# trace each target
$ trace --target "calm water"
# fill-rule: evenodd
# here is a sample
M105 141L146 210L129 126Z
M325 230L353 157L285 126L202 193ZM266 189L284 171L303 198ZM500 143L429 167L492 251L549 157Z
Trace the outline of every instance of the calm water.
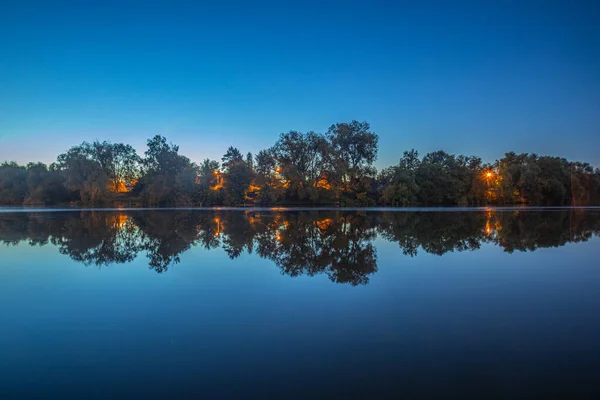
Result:
M322 398L419 398L424 396L498 398L600 398L600 210L473 210L452 212L207 210L0 212L0 398L118 398L227 398L231 397Z

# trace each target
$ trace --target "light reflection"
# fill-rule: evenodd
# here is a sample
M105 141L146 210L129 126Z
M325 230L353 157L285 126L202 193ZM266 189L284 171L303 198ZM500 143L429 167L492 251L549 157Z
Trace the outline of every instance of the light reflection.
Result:
M150 267L159 272L164 272L178 261L180 254L197 245L212 249L222 246L231 258L237 257L245 250L269 259L290 275L305 273L313 275L323 270L339 281L345 279L355 284L367 282L366 276L376 270L376 256L373 241L378 236L399 245L404 255L415 256L419 251L440 255L455 251L478 250L483 243L492 243L503 248L506 252L533 251L539 248L561 246L570 242L582 242L600 234L600 213L584 212L535 212L499 211L488 209L483 212L406 213L388 212L361 213L341 211L266 213L188 211L156 212L87 212L59 215L50 222L36 213L0 214L0 243L10 245L25 240L32 246L51 243L59 248L60 252L86 265L105 265L130 262L141 252L148 254Z
M320 230L327 230L329 227L333 222L334 221L330 218L319 220L314 222Z
M217 229L215 235L215 237L218 237L220 235L221 231L221 222L219 218L218 217L214 219L214 221L217 225Z
M120 230L121 229L124 227L129 217L125 214L121 213L116 215L113 217L113 224L116 228Z

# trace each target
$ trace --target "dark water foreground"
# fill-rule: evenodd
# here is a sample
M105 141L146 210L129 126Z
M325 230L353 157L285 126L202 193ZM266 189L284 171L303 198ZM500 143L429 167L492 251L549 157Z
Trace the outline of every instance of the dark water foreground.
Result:
M562 210L477 210L444 212L227 210L18 212L0 213L0 398L406 398L475 396L479 398L600 398L600 210Z

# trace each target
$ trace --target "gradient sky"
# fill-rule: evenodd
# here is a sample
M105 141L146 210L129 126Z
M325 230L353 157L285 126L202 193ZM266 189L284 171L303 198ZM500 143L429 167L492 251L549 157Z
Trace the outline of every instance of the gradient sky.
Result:
M365 119L380 136L378 167L396 163L404 150L416 147L422 154L439 148L454 153L475 154L490 162L509 151L556 155L600 164L600 2L582 1L376 1L181 2L125 1L50 1L4 0L0 2L0 160L49 162L73 144L97 139L130 143L143 154L146 139L160 133L181 147L181 153L198 162L207 157L219 159L229 145L254 153L273 144L281 132L292 130L324 132L334 122Z

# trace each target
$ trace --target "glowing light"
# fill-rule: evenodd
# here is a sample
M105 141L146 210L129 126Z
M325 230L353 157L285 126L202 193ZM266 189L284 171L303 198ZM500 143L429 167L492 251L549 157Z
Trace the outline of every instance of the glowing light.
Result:
M486 224L485 231L488 236L492 233L492 229L490 223L490 221L487 221Z
M222 188L223 187L223 183L222 181L220 182L215 185L210 187L211 190L216 191Z
M216 191L222 188L224 184L224 180L222 174L218 171L216 170L212 172L215 175L216 179L216 183L214 186L210 187L211 190Z
M280 173L281 171L281 167L277 167L275 170L275 172Z
M315 223L320 230L327 230L332 223L333 223L333 220L330 218L325 218L327 219L320 220L315 222Z
M119 229L123 228L123 227L128 219L128 216L124 214L119 214L119 215L115 217L115 224Z
M123 181L119 179L116 183L112 184L111 185L110 190L114 193L128 193L130 189L128 189ZM136 180L133 184L133 185L138 182Z
M316 187L324 189L329 190L331 189L331 185L326 178L320 178L316 184Z
M483 171L481 175L481 179L487 181L489 185L495 174L493 170L485 170L487 171Z
M217 237L219 236L221 232L220 220L218 217L214 219L214 221L217 225L217 230L215 234L215 237Z

